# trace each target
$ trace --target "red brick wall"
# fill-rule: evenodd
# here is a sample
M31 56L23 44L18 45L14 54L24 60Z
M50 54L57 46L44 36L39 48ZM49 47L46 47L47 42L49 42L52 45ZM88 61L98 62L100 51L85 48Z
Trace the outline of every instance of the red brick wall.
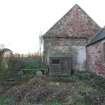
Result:
M104 47L105 48L104 46L105 40L103 40L101 41L96 43L89 46L88 46L86 50L88 51L86 51L87 55L86 53L87 57L87 61L88 69L89 70L96 73L97 75L101 75L101 76L105 77L105 53L104 55L105 51Z

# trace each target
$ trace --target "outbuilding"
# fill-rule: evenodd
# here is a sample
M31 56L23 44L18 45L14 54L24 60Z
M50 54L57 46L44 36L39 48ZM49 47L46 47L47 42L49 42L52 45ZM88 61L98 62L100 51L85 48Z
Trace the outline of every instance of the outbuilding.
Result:
M43 52L44 58L44 62L49 68L49 75L70 75L73 69L74 70L86 70L86 48L85 46L87 45L88 39L94 36L100 30L100 26L92 19L88 16L80 6L76 4L76 5L73 6L71 10L66 13L58 22L43 35L44 45L44 54Z
M105 28L101 29L96 35L96 36L91 39L88 44L86 48L87 50L87 60L88 70L90 70L92 72L97 74L98 75L105 77Z

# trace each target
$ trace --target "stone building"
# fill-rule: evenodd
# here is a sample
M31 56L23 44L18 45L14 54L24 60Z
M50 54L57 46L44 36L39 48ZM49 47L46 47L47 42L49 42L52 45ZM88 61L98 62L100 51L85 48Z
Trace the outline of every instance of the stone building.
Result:
M91 39L87 46L87 59L88 69L93 72L101 76L105 77L105 28L102 29L97 33L95 37Z
M48 65L49 69L49 75L70 75L73 69L74 70L85 70L86 68L86 51L85 46L87 45L88 39L94 36L95 36L96 32L100 30L100 26L96 24L94 20L93 20L85 13L83 9L81 9L77 4L73 6L70 11L67 12L58 22L43 35L44 45L44 62Z

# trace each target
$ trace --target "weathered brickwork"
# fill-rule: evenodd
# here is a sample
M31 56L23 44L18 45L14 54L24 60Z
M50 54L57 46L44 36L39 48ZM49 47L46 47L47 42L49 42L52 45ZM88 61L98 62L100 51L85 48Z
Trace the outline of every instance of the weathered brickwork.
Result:
M70 57L69 61L73 64L71 64L73 70L85 70L86 68L86 50L85 46L87 45L88 39L94 36L95 36L96 32L100 30L100 28L85 12L77 5L76 5L62 18L47 32L46 33L43 37L44 43L44 62L48 65L49 65L51 56L52 57L65 57L64 59L68 57L69 59ZM60 68L62 69L62 67L57 67ZM68 65L69 63L69 62L67 63ZM65 67L66 69L66 64ZM61 60L60 62L62 62ZM57 61L56 62L57 64Z
M68 39L62 38L59 39L55 38L53 39L46 39L44 45L44 47L45 51L44 51L47 56L46 57L46 61L50 61L48 60L50 56L55 55L55 57L57 53L57 55L59 54L63 54L65 56L72 57L72 65L73 63L72 67L73 66L72 68L74 69L78 69L85 70L85 63L86 59L85 54L81 55L80 56L78 50L81 50L79 49L84 48L83 50L85 51L82 53L86 53L85 49L86 43L87 45L87 40L85 39L75 39L77 38L73 39L69 38ZM81 56L83 57L84 55L84 61L81 66L80 68L79 64L80 66L79 61L77 62L78 57L82 57Z
M85 10L82 10L78 5L74 5L76 6L73 6L71 10L65 14L52 28L43 36L46 37L88 37L86 38L91 37L95 35L98 30L99 32L100 27L83 11Z
M57 39L59 38L55 38L51 39L45 39L44 42L45 40L44 45L45 52L49 53L50 55L53 51L54 53L54 48L56 52L58 50L61 52L68 53L66 52L70 53L72 45L73 46L86 46L87 42L87 39L75 39L77 38L73 39L69 38L68 39L62 38Z
M101 40L103 41L100 41L87 47L87 59L88 69L93 72L95 72L95 73L104 77L105 77L105 40Z

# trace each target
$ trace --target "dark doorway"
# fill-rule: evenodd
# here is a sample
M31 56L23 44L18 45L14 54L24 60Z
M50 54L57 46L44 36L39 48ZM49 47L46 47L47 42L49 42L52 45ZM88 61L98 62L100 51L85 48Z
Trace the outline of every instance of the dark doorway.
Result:
M50 58L49 67L49 75L62 75L60 76L70 75L71 73L72 65L71 60L72 62L71 57L50 57L49 60Z

